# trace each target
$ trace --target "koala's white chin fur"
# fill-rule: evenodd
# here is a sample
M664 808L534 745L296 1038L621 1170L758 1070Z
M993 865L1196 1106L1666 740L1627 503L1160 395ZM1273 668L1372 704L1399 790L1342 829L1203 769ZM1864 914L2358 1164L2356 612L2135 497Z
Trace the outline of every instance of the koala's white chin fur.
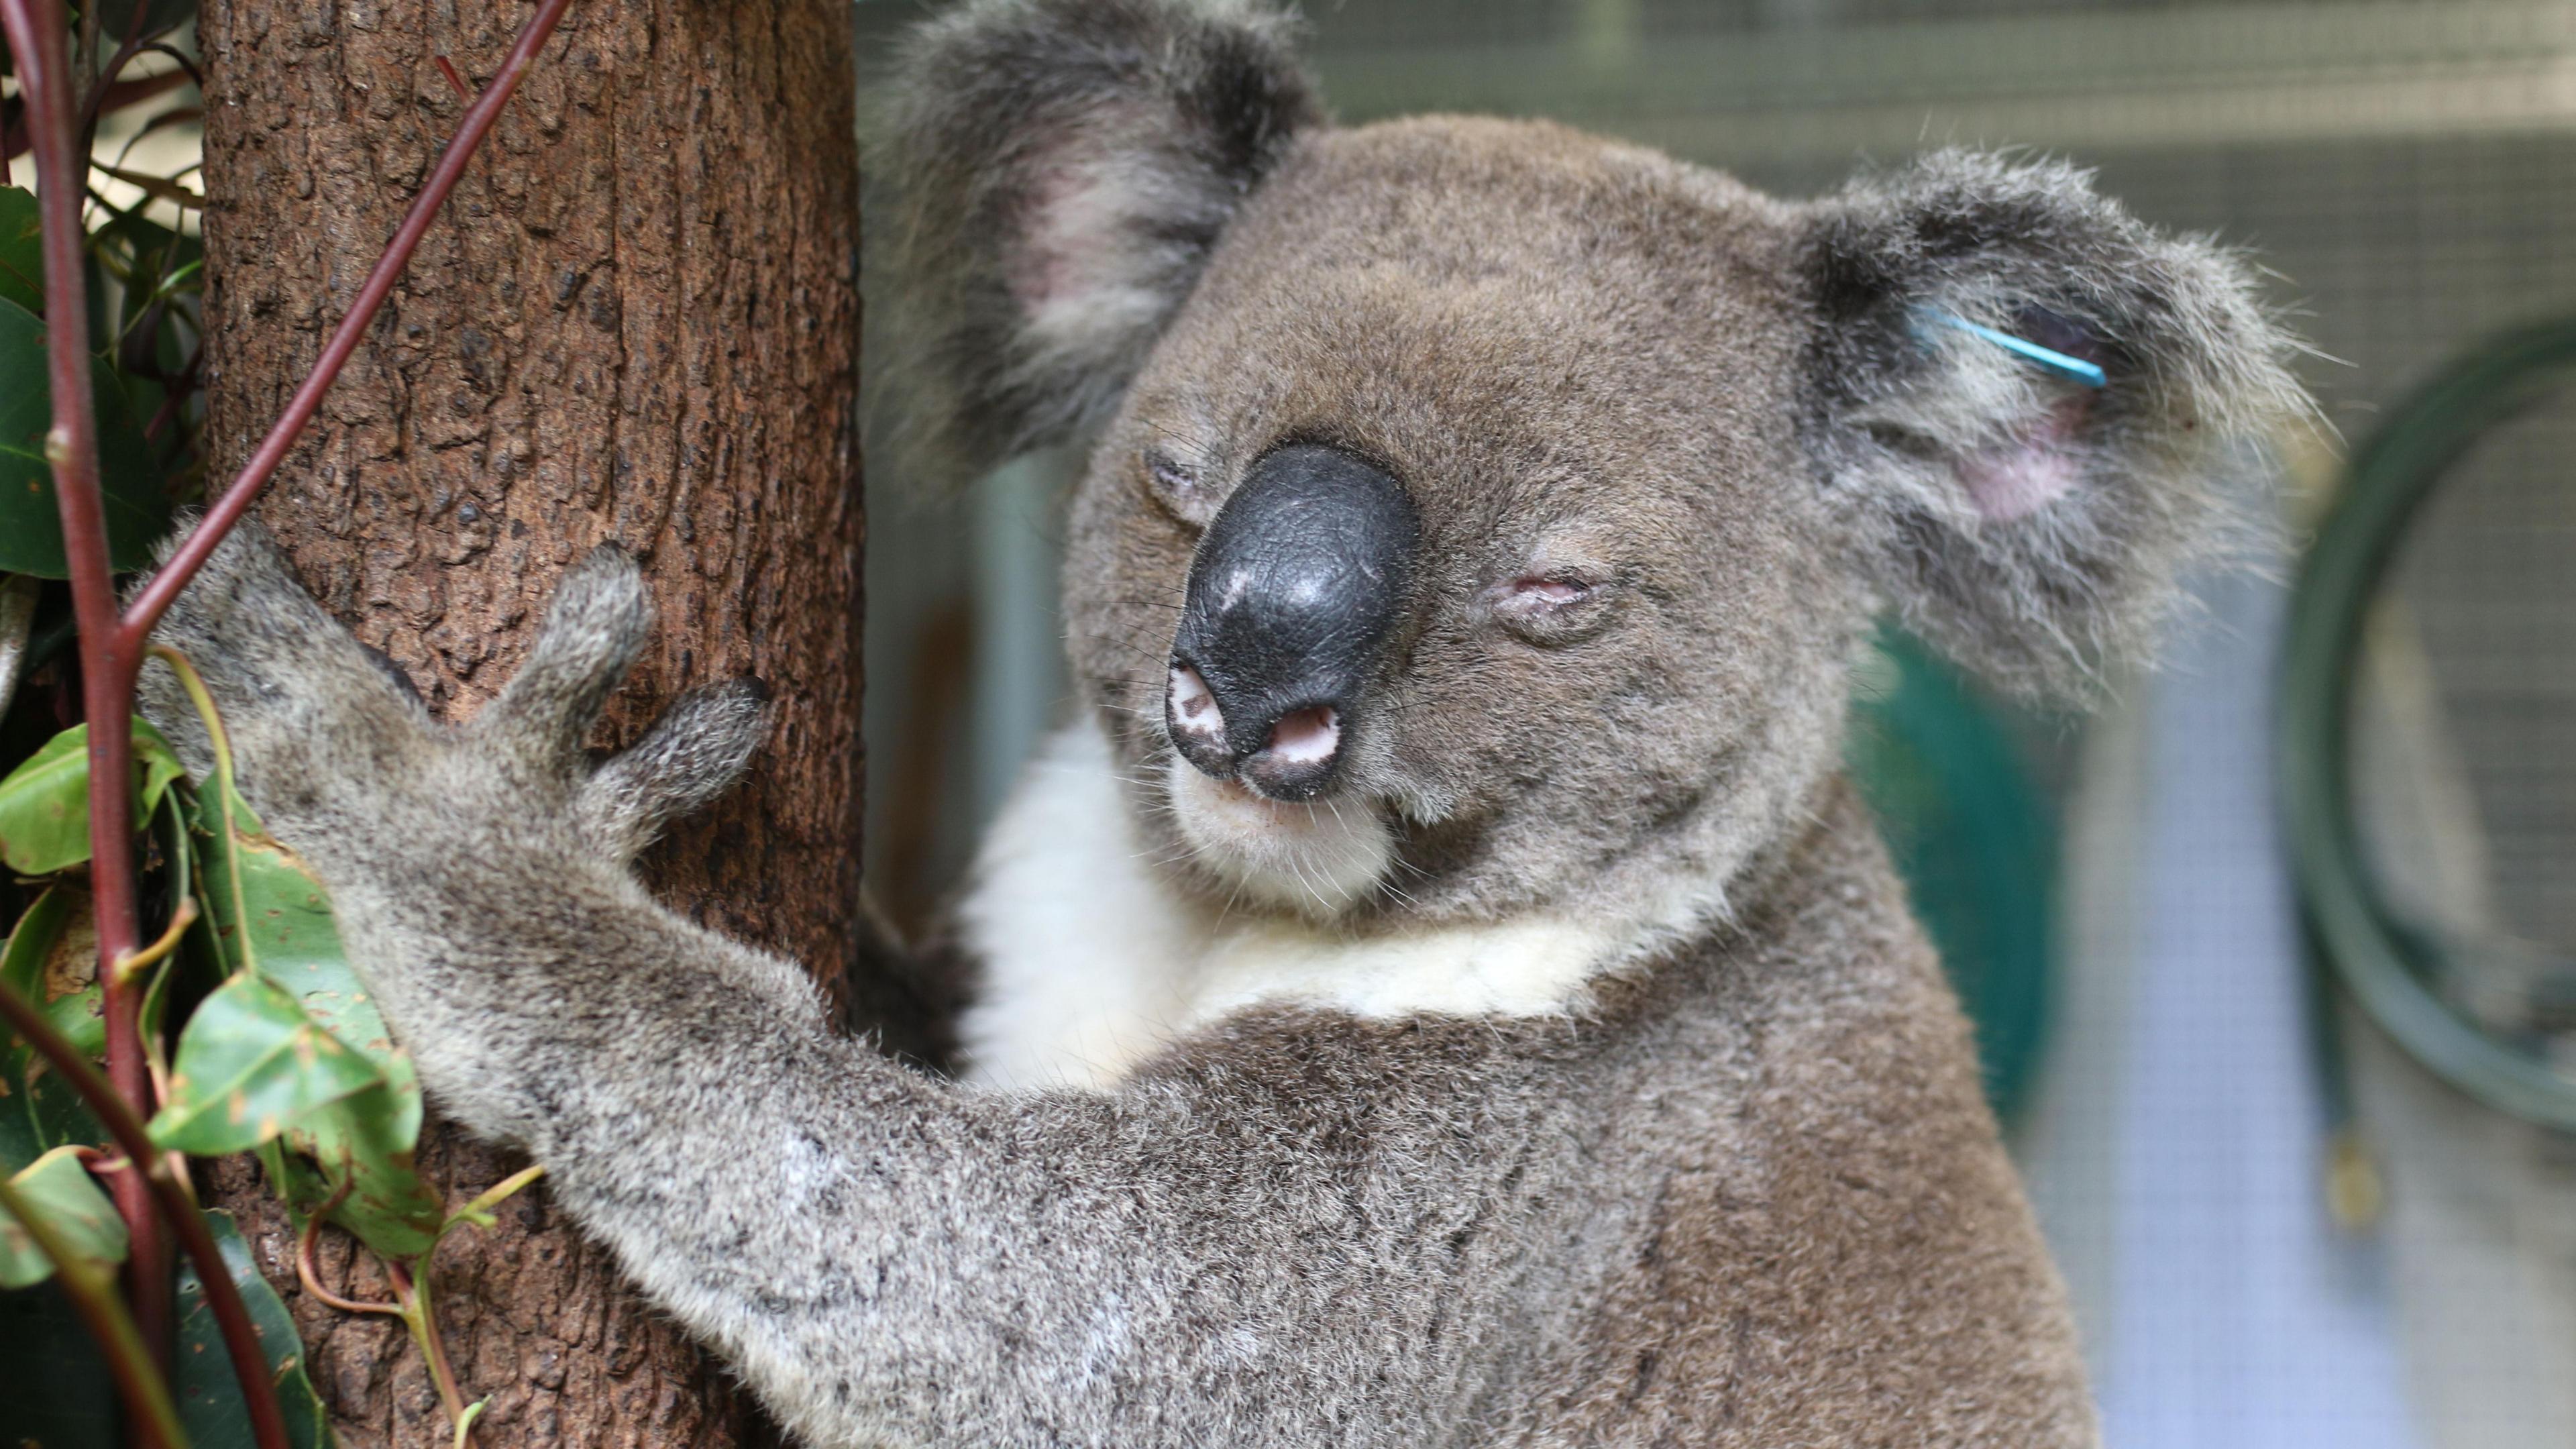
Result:
M1087 720L1059 732L1044 748L986 838L957 920L964 948L984 963L983 993L961 1020L970 1080L1001 1087L1111 1086L1167 1042L1243 1008L1271 1003L1303 1003L1381 1019L1411 1015L1536 1015L1575 1009L1592 981L1696 929L1723 909L1721 881L1678 881L1627 917L1593 920L1538 913L1505 923L1460 924L1357 937L1297 916L1208 910L1174 890L1151 864L1131 822L1109 745ZM1343 852L1339 878L1362 890L1387 867L1392 841L1382 822L1305 825L1305 806L1291 806L1302 828L1317 831L1300 849ZM1185 833L1194 808L1203 811L1197 829L1255 831L1262 824L1216 813L1240 802L1191 800L1186 779L1169 780ZM1318 855L1298 859L1313 888Z
M1373 808L1357 802L1288 803L1264 799L1237 783L1209 778L1176 756L1169 765L1166 787L1177 825L1199 861L1259 903L1285 907L1323 919L1364 898L1377 884L1393 860L1392 834Z

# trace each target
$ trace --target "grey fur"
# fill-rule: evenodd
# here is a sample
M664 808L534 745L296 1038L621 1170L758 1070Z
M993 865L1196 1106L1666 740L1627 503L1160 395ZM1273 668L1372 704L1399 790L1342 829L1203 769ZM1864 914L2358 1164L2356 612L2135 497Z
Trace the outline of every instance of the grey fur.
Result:
M1969 1035L1864 814L1836 775L1849 656L1883 601L2006 680L2056 682L2141 625L2210 512L2203 437L2265 427L2295 399L2240 264L2140 227L2064 168L1947 154L1804 206L1764 198L1721 176L1548 125L1440 118L1332 131L1275 66L1279 21L1150 1L992 0L951 13L914 50L897 104L912 282L961 319L926 363L943 429L1034 437L1114 407L1075 507L1066 594L1075 663L1170 889L1221 903L1226 883L1178 841L1147 770L1168 757L1157 698L1195 525L1256 457L1285 438L1355 448L1406 482L1426 541L1393 661L1352 734L1343 801L1385 817L1401 867L1325 924L1355 943L1451 924L1691 897L1690 927L1552 1015L1379 1020L1316 1007L1261 1006L1181 1038L1107 1092L999 1092L918 1074L833 1035L801 972L658 907L625 869L652 824L728 782L758 728L747 694L685 704L632 755L593 771L578 741L648 625L632 567L602 554L569 576L526 673L483 719L444 729L391 687L252 532L227 545L163 625L216 692L251 800L329 884L354 958L446 1111L548 1163L553 1191L660 1303L729 1357L789 1425L819 1445L2080 1445L2093 1423L2062 1298L1980 1095ZM1006 259L1038 215L1025 179L1068 136L1167 182L1208 113L1259 116L1257 164L1142 188L1108 235L1179 238L1135 268L1153 300L1080 365L1022 337ZM2083 409L1959 341L1913 334L1905 310L1922 302L2001 322L2040 306L2101 341L2114 383ZM2012 518L1969 495L1975 456L2069 418L2070 493ZM1490 586L1534 570L1585 579L1595 593L1544 627L1496 616ZM198 768L206 747L157 668L145 706Z
M895 301L906 342L908 425L924 448L966 473L1094 424L1116 401L1240 205L1297 131L1320 118L1320 106L1288 48L1294 24L1282 14L1239 2L1186 7L1161 0L1012 0L953 11L919 28L894 59L876 129L889 139L870 156L875 177L906 196L889 248L906 287ZM1049 333L1025 315L1033 294L1093 292L1102 325ZM1070 189L1097 191L1101 205L1053 236L1028 223Z
M1811 358L1820 383L1810 442L1839 487L1856 496L1881 552L1878 577L1908 623L2002 683L2036 694L2078 688L2107 659L2138 654L2171 612L2177 565L2250 525L2221 449L2307 412L2286 367L2295 345L2261 308L2247 268L2203 240L2162 236L2090 189L2090 175L2062 162L1947 150L1890 173L1860 178L1818 206L1814 283L1826 315ZM2019 527L1993 527L1967 505L1948 469L1960 454L2030 429L2061 386L1996 347L1949 332L1926 342L1911 314L1931 307L2009 331L2034 306L2076 324L2101 345L2113 382L2094 402L2076 451L2087 486Z

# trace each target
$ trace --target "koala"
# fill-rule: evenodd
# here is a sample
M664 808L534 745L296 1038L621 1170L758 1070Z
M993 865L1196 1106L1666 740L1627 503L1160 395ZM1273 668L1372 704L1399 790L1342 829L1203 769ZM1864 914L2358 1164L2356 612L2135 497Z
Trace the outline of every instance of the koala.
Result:
M633 564L605 548L569 571L517 679L470 722L439 725L308 597L256 530L226 543L161 628L206 676L252 804L329 886L352 957L446 1113L545 1162L558 1202L813 1445L2090 1445L2096 1428L2063 1295L1980 1092L1970 1033L1865 812L1838 771L1851 661L1888 612L2006 688L2071 695L2171 609L2176 568L2224 531L2228 451L2300 412L2284 338L2238 257L2145 227L2061 163L1944 151L1795 202L1647 150L1548 124L1454 117L1332 125L1273 10L1172 0L972 0L921 27L900 62L878 169L900 196L891 253L908 312L903 377L920 453L962 473L1039 443L1087 438L1063 591L1080 706L990 834L952 934L974 976L953 1073L890 1059L836 1028L802 970L657 905L628 867L662 822L725 789L762 735L761 694L741 683L689 694L629 752L595 764L580 742L652 626ZM145 708L199 770L208 745L158 665Z

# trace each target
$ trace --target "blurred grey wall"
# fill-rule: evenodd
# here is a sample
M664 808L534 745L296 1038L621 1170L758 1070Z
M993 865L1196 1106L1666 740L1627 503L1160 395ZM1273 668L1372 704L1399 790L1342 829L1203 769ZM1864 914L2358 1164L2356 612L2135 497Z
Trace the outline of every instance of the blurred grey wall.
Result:
M2444 360L2499 328L2576 310L2576 2L2536 0L1319 0L1308 5L1314 67L1344 122L1436 109L1541 116L1655 145L1791 196L1830 188L1855 167L1947 143L2034 147L2099 168L2102 187L2156 225L2210 233L2257 253L2316 353L2302 369L2333 427L2355 439ZM2379 1238L2337 1236L2316 1192L2324 1122L2263 750L2280 584L2241 579L2214 592L2211 617L2164 678L2135 681L2090 742L2071 820L2069 970L2045 1098L2019 1148L2079 1299L2118 1449L2563 1443L2566 1405L2526 1387L2575 1336L2559 1263L2505 1242L2478 1258L2539 1306L2517 1318L2456 1297L2440 1312L2398 1304L2389 1252ZM926 488L881 448L870 463L870 872L878 888L920 906L953 880L1021 755L1062 706L1052 598L1057 504L1078 460L1032 459L967 492ZM2323 437L2287 450L2292 541L2334 474L2338 445ZM867 0L857 10L863 58L927 6ZM2426 1236L2477 1237L2468 1218L2410 1209L2421 1263ZM2421 1121L2463 1121L2429 1087L2412 1108ZM2443 1171L2473 1177L2477 1162L2453 1152Z
M1342 121L1441 109L1542 116L1654 144L1790 195L1827 189L1857 165L1944 143L2033 146L2099 167L2103 186L2156 224L2209 232L2258 252L2319 355L2305 370L2331 421L2351 435L2455 348L2506 324L2576 308L2567 241L2576 231L2569 139L2576 134L2576 4L2551 0L1715 0L1349 0L1308 5L1314 65ZM901 862L900 895L938 891L953 879L1010 766L1057 704L1061 670L1036 665L1053 525L1048 505L1073 460L1022 468L999 490L964 492L906 477L872 413L869 661L871 868ZM884 57L891 34L936 7L904 0L863 0L856 9L862 60ZM2332 460L2318 456L2299 470L2323 478Z

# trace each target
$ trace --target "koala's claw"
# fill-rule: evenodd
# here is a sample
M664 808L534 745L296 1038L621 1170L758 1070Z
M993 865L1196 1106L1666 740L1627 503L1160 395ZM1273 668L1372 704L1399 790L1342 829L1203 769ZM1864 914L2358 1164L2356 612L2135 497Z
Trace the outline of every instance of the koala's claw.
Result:
M653 624L653 611L639 568L621 548L604 543L572 567L559 586L537 639L519 673L469 730L471 741L538 776L586 769L581 742L644 647ZM576 825L598 850L620 862L631 860L671 818L702 808L733 785L746 769L766 730L766 688L756 681L742 680L701 687L680 697L639 741L582 781L572 805Z
M161 619L152 639L183 654L202 679L230 740L234 763L247 788L261 776L290 769L309 780L383 759L389 746L431 726L417 695L396 691L369 651L306 592L272 538L258 524L244 521L214 552ZM171 668L156 658L146 664L138 683L138 707L170 741L191 772L201 777L213 766L213 748L197 711ZM162 548L165 561L177 536Z
M340 820L401 818L407 812L383 809L413 795L439 801L423 818L453 818L477 800L516 816L564 808L580 838L620 864L630 860L675 816L703 807L740 778L766 730L766 687L747 679L688 692L630 749L592 772L580 744L648 639L654 614L639 569L621 549L604 544L571 567L560 584L524 666L496 700L461 731L440 727L392 661L358 641L305 592L273 538L246 521L216 552L167 612L154 638L180 651L200 674L226 728L242 790L271 822L292 829L328 797L349 808ZM213 767L213 747L196 710L170 667L155 659L140 680L140 706L200 779ZM489 770L490 789L468 785Z
M517 675L470 727L479 739L516 761L540 770L572 768L579 761L582 738L596 721L607 700L642 651L652 628L653 610L639 570L630 556L613 544L601 544L567 570L553 598L538 637Z
M730 788L746 770L767 730L767 688L756 680L744 679L701 687L681 696L639 742L603 765L584 790L578 808L583 829L600 849L615 859L629 860L654 838L668 820L700 810Z

